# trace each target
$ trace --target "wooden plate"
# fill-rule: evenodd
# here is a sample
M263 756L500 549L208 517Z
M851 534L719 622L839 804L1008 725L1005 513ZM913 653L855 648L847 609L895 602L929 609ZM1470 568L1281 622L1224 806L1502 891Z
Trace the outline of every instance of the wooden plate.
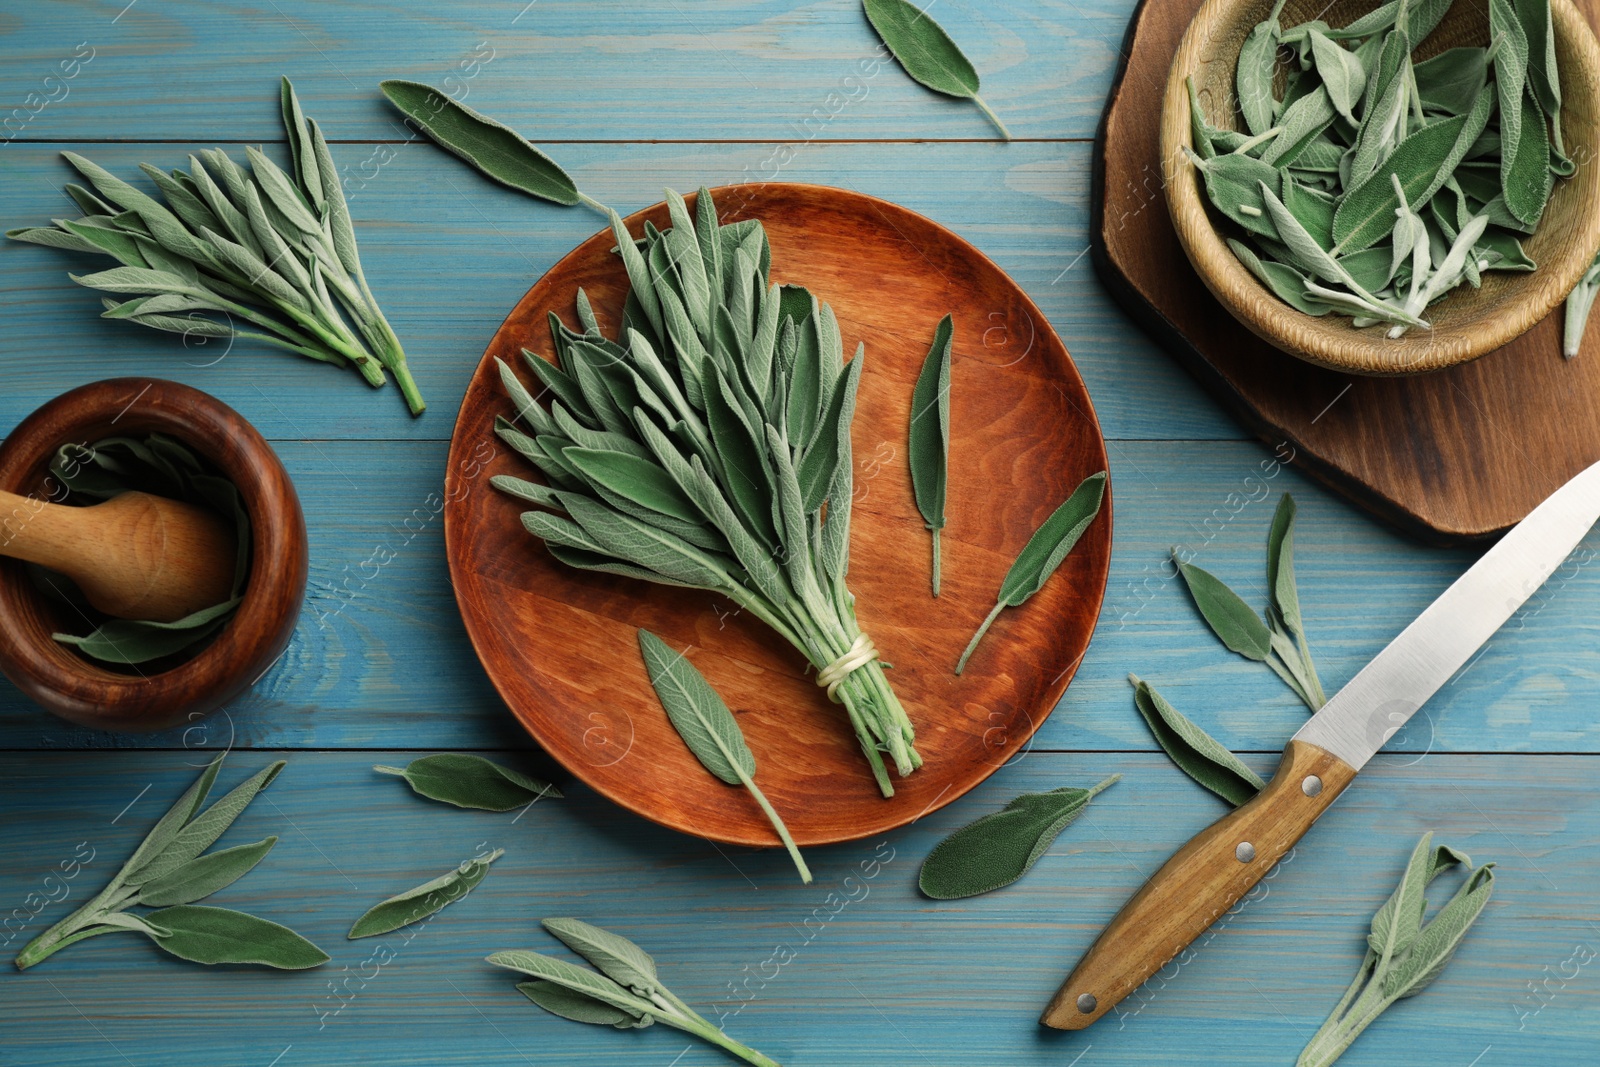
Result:
M675 735L651 688L637 647L636 628L647 627L689 655L735 711L758 762L757 780L800 844L815 845L877 835L951 802L1020 753L1060 698L1088 645L1103 598L1111 551L1111 503L1038 596L1001 616L960 678L952 673L958 654L990 608L1005 570L1032 532L1084 477L1108 466L1103 439L1084 385L1066 350L1034 303L995 265L957 235L901 207L852 192L798 184L762 184L715 190L723 222L760 217L773 245L772 279L806 285L837 313L847 355L863 340L867 358L853 431L856 487L850 579L862 625L895 668L888 675L916 727L925 767L897 784L893 799L881 798L841 709L825 700L796 650L718 595L571 569L558 564L518 521L524 507L487 484L493 473L531 476L531 467L492 436L494 418L509 411L494 359L520 367L519 348L551 354L547 310L572 321L575 290L587 290L607 336L614 336L627 283L609 231L597 234L564 258L533 287L502 325L468 387L450 449L444 528L453 583L469 635L493 683L534 740L584 782L626 808L674 829L729 844L770 845L777 838L745 791L712 779ZM915 509L905 457L910 396L937 321L954 314L951 471L941 598L929 590L930 539ZM629 217L630 232L669 224L664 204Z

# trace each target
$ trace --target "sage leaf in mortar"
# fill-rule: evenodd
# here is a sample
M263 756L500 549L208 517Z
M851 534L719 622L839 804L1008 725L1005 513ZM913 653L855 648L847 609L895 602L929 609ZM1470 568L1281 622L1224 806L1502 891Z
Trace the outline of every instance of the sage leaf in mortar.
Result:
M464 861L455 869L373 906L353 924L347 936L351 940L387 933L433 915L466 895L480 883L488 872L490 864L504 853L502 849L495 849L492 853Z
M993 123L1006 140L1011 139L1008 129L979 95L980 79L971 63L945 31L924 9L907 0L863 0L863 8L871 25L905 71L916 81L930 89L945 95L972 100Z
M947 314L936 327L933 342L913 389L909 434L909 465L916 503L932 537L932 594L939 596L941 571L940 531L946 524L945 510L948 473L949 434L949 399L953 318Z
M1418 994L1440 974L1490 899L1494 885L1493 862L1474 869L1470 857L1448 846L1433 846L1431 831L1416 844L1399 885L1372 920L1367 939L1367 952L1351 985L1296 1061L1298 1067L1327 1067L1335 1061L1394 1001ZM1451 898L1425 923L1426 889L1439 875L1458 869L1465 875Z
M449 753L427 756L413 760L404 768L374 764L374 771L404 778L416 794L458 807L503 812L523 807L545 797L561 798L562 794L555 786L472 754Z
M487 956L488 963L533 977L534 981L519 983L516 988L535 1004L568 1020L625 1029L644 1028L658 1022L694 1035L757 1067L780 1067L774 1060L728 1037L659 982L654 960L631 940L575 919L546 919L543 926L598 969L598 973L561 959L526 950L500 951Z
M472 109L424 83L395 79L379 83L384 96L435 142L467 162L484 175L515 190L565 206L582 203L604 215L608 208L579 191L570 176L551 158L507 126Z
M812 875L783 821L753 780L757 766L736 720L721 697L684 654L675 651L657 636L641 628L637 635L649 678L672 724L696 758L713 775L729 785L744 785L774 828L805 883L811 883Z
M1135 705L1158 744L1173 762L1196 782L1236 807L1253 797L1265 784L1264 780L1241 761L1230 751L1174 708L1148 683L1130 673L1129 679L1134 688Z
M995 606L981 624L956 664L955 673L959 675L981 639L1004 608L1019 606L1037 593L1062 562L1100 511L1107 477L1103 470L1086 478L1034 533L1019 554L1002 582Z
M982 817L947 836L929 853L919 872L919 889L932 899L957 899L983 894L1015 882L1041 858L1061 832L1081 814L1093 797L1120 779L1121 775L1113 775L1090 789L1065 787L1043 793L1025 793L1012 800L1003 810Z
M153 827L108 884L92 899L25 945L14 961L20 971L35 965L66 946L88 938L119 931L142 932L168 953L200 963L251 963L286 969L313 967L330 959L317 947L285 927L254 916L224 908L191 906L248 873L274 846L276 837L207 854L205 850L220 838L260 791L270 784L286 764L279 760L254 774L221 799L202 810L226 754L217 756ZM159 909L141 914L127 910L135 906L153 906Z

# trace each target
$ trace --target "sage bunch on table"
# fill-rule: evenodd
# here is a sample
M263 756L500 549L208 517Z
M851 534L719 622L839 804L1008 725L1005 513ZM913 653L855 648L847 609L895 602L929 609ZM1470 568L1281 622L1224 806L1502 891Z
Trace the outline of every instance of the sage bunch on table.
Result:
M1280 24L1281 0L1267 20L1256 26L1241 48L1235 79L1244 131L1213 128L1189 82L1194 162L1214 207L1243 231L1227 241L1237 257L1277 297L1306 315L1348 314L1354 326L1386 325L1390 338L1427 324L1425 309L1464 283L1477 287L1485 270L1535 270L1518 237L1535 232L1557 177L1573 174L1574 163L1564 155L1560 117L1561 96L1548 0L1489 0L1491 46L1453 48L1417 63L1411 53L1442 21L1454 0L1393 0L1342 28L1316 20L1285 29ZM1274 88L1279 51L1293 53L1281 97Z
M730 1038L660 983L654 958L628 939L573 918L544 919L544 928L593 965L596 971L532 951L499 951L487 957L489 963L531 976L534 980L516 986L531 1002L556 1015L578 1022L612 1026L618 1029L642 1029L658 1021L694 1035L757 1067L780 1067L774 1060Z
M103 318L126 320L186 337L252 339L322 362L353 367L371 386L382 386L392 373L413 415L426 408L399 341L382 312L365 278L338 172L319 126L304 115L287 77L279 98L292 161L287 172L255 148L246 148L248 171L219 148L189 156L190 169L165 172L149 163L140 166L165 198L165 205L74 152L62 154L93 185L93 191L71 183L66 188L85 216L76 220L56 219L54 227L12 230L6 235L16 240L111 256L122 266L89 274L69 275L76 283L126 298L106 301Z
M839 327L831 308L802 287L769 284L770 247L758 219L720 225L709 190L701 189L693 215L681 195L667 191L672 227L663 231L646 222L641 245L612 212L612 230L631 285L617 340L605 338L585 294L578 292L579 331L551 315L555 361L523 351L543 404L506 364L499 368L517 420L499 419L497 435L545 475L545 484L500 475L491 480L498 489L539 507L522 515L523 524L565 565L720 593L788 640L817 670L816 682L846 711L882 794L893 795L886 763L903 776L920 766L911 722L888 682L874 644L859 626L847 579L853 478L850 430L864 358L863 347L845 364Z
M283 969L305 969L327 962L328 956L308 940L279 924L235 910L194 904L233 883L260 862L276 843L277 837L205 853L286 764L279 760L249 778L205 810L201 811L226 755L217 756L154 827L106 887L90 901L28 943L14 960L19 970L34 966L63 948L89 938L119 931L141 932L169 954L203 964L248 963ZM143 905L157 909L136 914L127 909Z
M1486 906L1494 888L1493 862L1474 869L1470 857L1446 845L1433 846L1431 831L1416 844L1400 884L1372 919L1365 957L1350 987L1296 1061L1297 1067L1326 1067L1336 1061L1370 1024L1395 1001L1418 994L1441 974L1464 937ZM1452 897L1425 923L1426 889L1436 878L1455 868L1466 874Z

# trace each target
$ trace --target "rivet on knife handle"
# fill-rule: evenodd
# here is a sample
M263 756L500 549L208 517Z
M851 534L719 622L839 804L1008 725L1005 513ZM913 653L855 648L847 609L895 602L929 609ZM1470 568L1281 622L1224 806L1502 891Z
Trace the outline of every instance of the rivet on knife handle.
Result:
M1353 779L1357 771L1327 751L1302 741L1291 741L1273 778L1258 795L1196 836L1170 859L1121 910L1073 970L1040 1019L1044 1025L1067 1030L1083 1029L1105 1014L1177 954L1241 898L1272 868Z

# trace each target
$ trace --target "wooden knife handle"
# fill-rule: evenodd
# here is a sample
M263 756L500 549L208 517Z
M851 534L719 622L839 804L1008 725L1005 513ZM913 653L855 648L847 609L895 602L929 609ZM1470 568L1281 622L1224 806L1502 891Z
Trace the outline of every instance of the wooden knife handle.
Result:
M1239 900L1281 859L1356 775L1356 770L1325 750L1301 741L1290 741L1274 777L1259 794L1190 840L1161 867L1114 917L1068 977L1040 1018L1045 1026L1076 1031L1089 1026L1155 973Z

